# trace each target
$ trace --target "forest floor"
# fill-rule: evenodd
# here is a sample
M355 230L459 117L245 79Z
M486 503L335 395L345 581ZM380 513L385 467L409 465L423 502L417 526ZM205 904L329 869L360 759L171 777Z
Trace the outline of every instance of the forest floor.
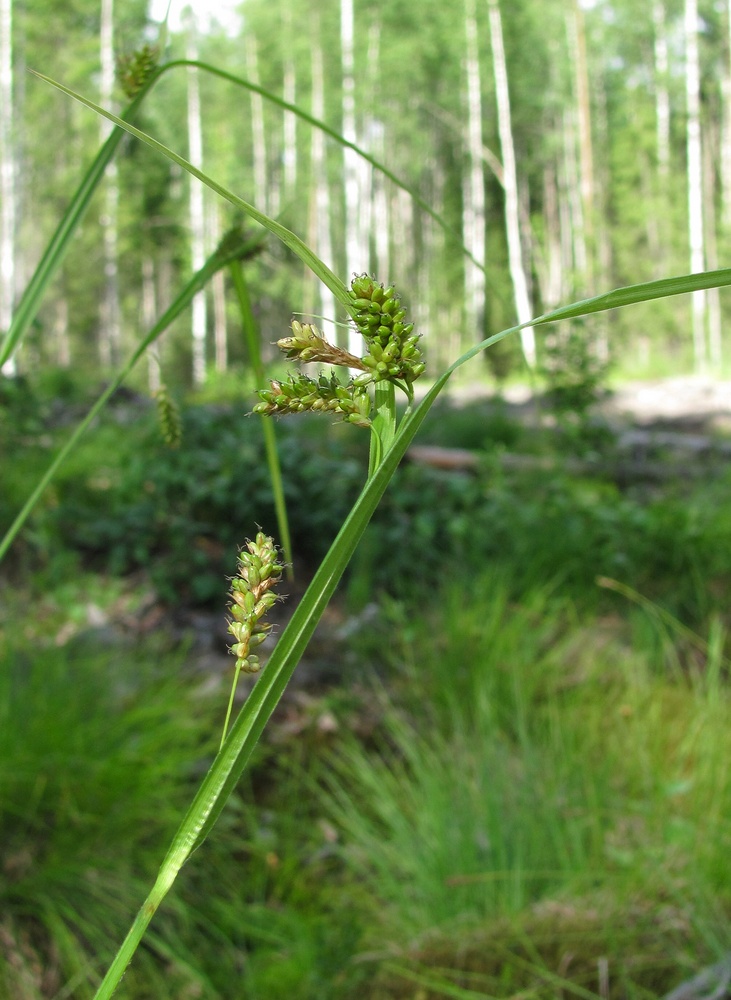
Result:
M703 376L684 375L663 379L627 382L612 389L596 406L594 412L614 422L626 423L627 419L641 425L663 422L670 424L703 424L707 430L731 431L731 381L719 381ZM495 395L495 391L484 382L475 381L463 382L455 381L446 388L445 397L458 405ZM510 407L530 409L534 404L534 394L530 385L515 385L506 387L501 396Z

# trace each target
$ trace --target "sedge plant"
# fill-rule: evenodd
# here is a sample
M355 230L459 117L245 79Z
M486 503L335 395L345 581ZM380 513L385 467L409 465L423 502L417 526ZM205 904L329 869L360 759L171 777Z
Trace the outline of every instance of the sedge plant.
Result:
M298 373L261 389L255 410L263 416L313 411L337 416L370 434L370 459L364 486L262 671L251 650L268 629L263 617L275 598L271 588L262 584L279 576L282 564L270 539L263 535L245 546L240 558L238 574L232 584L231 623L237 671L258 672L258 679L234 721L227 723L220 749L180 823L151 888L95 995L100 1000L111 997L156 913L184 865L210 833L243 772L377 506L406 451L453 372L496 343L526 327L570 319L654 299L731 284L731 268L681 276L626 287L556 309L519 326L508 327L476 345L440 373L417 406L414 401L413 382L425 372L416 332L407 321L394 290L368 275L357 275L348 288L296 234L260 211L130 122L130 113L119 118L59 84L40 77L117 125L115 142L126 131L170 159L277 238L294 253L325 283L365 339L362 357L343 353L326 342L314 326L297 323L279 346L292 360L342 366L350 371L345 381L331 374L314 377ZM397 419L396 391L404 392L408 404L401 418ZM20 325L2 346L6 354L18 344ZM154 70L144 85L149 87L161 70Z

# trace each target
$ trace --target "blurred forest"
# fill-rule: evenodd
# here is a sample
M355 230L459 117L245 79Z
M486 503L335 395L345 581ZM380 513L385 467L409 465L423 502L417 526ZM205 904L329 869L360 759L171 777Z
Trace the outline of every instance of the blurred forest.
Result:
M142 106L136 123L263 211L284 221L342 277L366 271L397 285L425 341L433 372L485 335L570 301L626 284L720 266L731 240L731 5L719 0L592 0L441 3L245 0L235 29L186 10L160 59L199 60L242 77L322 121L379 160L444 221L443 227L408 194L365 161L277 104L204 71L182 65L162 77ZM131 348L234 221L229 206L137 140L127 136L14 364L20 372L49 364L104 376ZM3 0L2 214L0 328L7 329L14 305L107 128L94 114L25 71L34 68L116 111L128 103L114 77L116 59L160 38L142 2L110 3L46 0L31 5ZM580 327L587 365L613 362L626 374L660 374L689 368L718 371L724 362L723 320L729 305L713 290L616 312ZM212 371L235 370L245 359L222 273L192 310L178 321L159 347L166 382L199 383ZM265 345L283 334L293 311L343 321L331 298L294 258L270 240L248 271L252 297ZM570 329L539 337L536 359L530 337L489 353L486 360L500 377L525 363L548 367L572 340ZM135 377L155 387L160 375L153 363Z

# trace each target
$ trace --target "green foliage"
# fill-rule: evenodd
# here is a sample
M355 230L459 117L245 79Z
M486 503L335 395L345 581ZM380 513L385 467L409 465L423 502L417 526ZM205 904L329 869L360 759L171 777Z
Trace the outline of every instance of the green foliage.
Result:
M225 701L197 693L192 674L163 645L108 648L86 635L61 648L3 642L0 678L0 840L4 845L0 879L0 996L39 1000L70 986L78 998L91 997L98 977L158 866L160 855L211 756ZM321 885L334 865L322 848L322 834L309 815L310 805L295 789L293 776L270 773L267 783L278 790L254 806L252 789L234 799L216 837L182 876L175 900L160 914L149 944L127 976L118 996L132 1000L172 1000L183 995L225 1000L235 979L258 997L274 1000L284 995L310 1000L338 996L338 984L354 978L349 963L360 934L360 917Z
M350 740L335 752L327 797L331 815L342 832L342 859L373 901L368 943L377 952L384 937L401 971L382 977L392 985L376 996L417 996L397 983L410 969L430 974L438 997L437 980L502 996L504 987L544 983L537 996L550 996L557 979L594 988L596 981L583 979L597 955L607 955L617 996L669 989L682 976L680 951L711 958L730 946L724 914L731 905L731 881L724 861L731 846L731 825L721 805L731 792L726 762L730 748L724 717L730 697L713 654L695 674L670 680L655 673L652 648L631 646L619 623L581 616L574 606L539 589L512 603L505 581L492 572L470 581L468 600L462 581L442 589L419 613L411 605L389 615L389 632L402 638L383 647L392 668L388 694L379 687L372 693L384 716L378 738L365 744ZM656 921L660 910L669 914L667 923Z
M260 427L241 407L197 407L184 410L181 447L172 451L162 442L155 422L147 419L133 428L117 428L111 422L87 444L82 445L60 475L55 485L56 506L45 514L55 535L78 549L96 566L118 575L144 566L162 596L169 601L224 604L225 578L233 570L235 553L243 538L256 534L258 524L265 530L274 531L276 520ZM331 428L326 428L322 447L312 450L308 432L283 433L279 448L294 545L298 558L308 565L322 556L344 516L362 478L362 468Z
M597 346L590 334L592 325L580 320L552 330L545 338L541 359L541 372L547 383L547 401L552 410L561 418L569 416L578 421L585 420L588 409L597 401L608 376L608 363L599 356Z
M729 575L723 554L731 543L731 528L725 497L727 478L692 492L682 483L661 497L621 491L608 479L571 476L561 471L561 456L553 453L552 471L505 470L493 456L498 448L577 448L572 437L547 440L511 419L504 409L477 405L442 408L424 423L424 440L444 446L469 446L484 453L484 466L469 474L453 474L412 464L400 468L357 554L351 576L361 594L384 590L399 595L430 588L432 579L480 572L487 564L509 569L516 589L551 582L588 601L601 599L593 580L599 575L614 577L658 599L689 623L702 621L714 605L713 593L700 580L713 580L719 588ZM63 465L23 545L47 561L69 546L91 567L118 574L145 568L160 595L172 603L225 603L225 578L234 571L234 555L243 538L274 529L275 513L258 421L245 416L246 403L185 407L181 448L172 450L163 443L151 406L122 402ZM311 568L324 554L362 481L365 442L348 440L347 429L317 417L277 424L285 492L294 537L295 569ZM50 404L24 394L8 412L8 427L27 429L10 447L0 512L9 523L48 453L41 424ZM610 475L613 461L611 447L602 458Z
M142 893L199 770L212 754L210 713L192 713L190 700L176 674L180 661L167 660L174 673L163 677L156 668L157 652L138 649L133 654L110 651L80 639L67 647L37 650L3 643L0 679L0 839L3 844L0 894L4 925L14 945L5 944L0 974L10 995L41 996L41 980L54 994L65 982L76 981L79 996L90 996L96 968L89 959L103 960ZM11 990L22 956L40 964L38 992L16 993ZM141 969L151 969L150 958L143 958ZM32 914L35 927L29 935L28 914ZM178 950L181 963L186 952Z

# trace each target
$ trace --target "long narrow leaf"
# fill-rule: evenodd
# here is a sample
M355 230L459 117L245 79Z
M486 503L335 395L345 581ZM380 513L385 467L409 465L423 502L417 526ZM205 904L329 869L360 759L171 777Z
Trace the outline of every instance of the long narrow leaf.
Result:
M197 168L187 160L146 133L140 130L63 85L40 73L31 71L38 77L131 134L171 160L268 230L301 259L331 291L348 312L352 312L353 307L345 285L313 252L299 237L280 223L266 215Z
M105 170L125 133L123 128L118 127L112 131L83 177L81 182L28 283L14 312L10 327L0 345L0 367L12 355L36 316L44 293L64 258L72 237L88 206L95 191L104 175ZM123 113L121 121L135 116L141 102L162 73L162 69L152 74L144 86Z
M203 71L258 94L284 111L294 114L306 123L319 130L343 147L353 151L395 185L409 195L413 202L425 213L429 215L470 261L489 278L485 265L479 261L462 242L462 236L449 225L446 221L414 188L407 184L380 161L361 147L347 139L335 130L297 105L289 103L273 92L257 84L205 62L192 60L177 60L166 64L166 68L176 65L196 67ZM501 294L502 286L493 290Z

